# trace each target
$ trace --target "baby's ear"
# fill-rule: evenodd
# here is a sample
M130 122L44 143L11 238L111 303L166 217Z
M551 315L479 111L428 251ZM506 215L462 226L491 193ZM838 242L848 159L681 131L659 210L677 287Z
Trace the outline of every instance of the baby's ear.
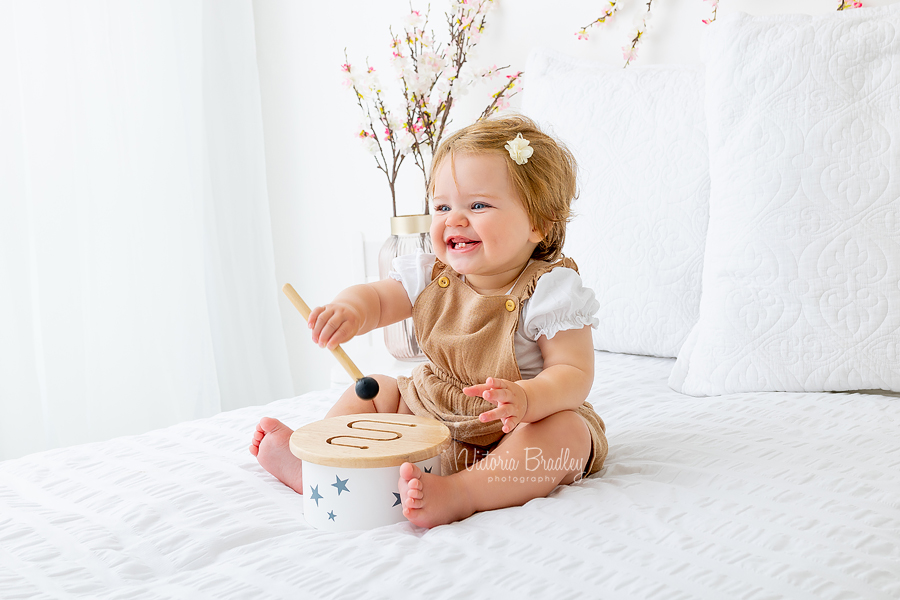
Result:
M535 226L534 226L529 237L529 241L533 243L538 244L545 239L545 235Z

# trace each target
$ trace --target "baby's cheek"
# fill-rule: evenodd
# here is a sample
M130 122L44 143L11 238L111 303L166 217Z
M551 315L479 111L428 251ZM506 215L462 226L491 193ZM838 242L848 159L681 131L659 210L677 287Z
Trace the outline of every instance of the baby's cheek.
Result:
M446 246L440 238L436 238L432 235L432 243L435 255L439 261L446 263Z
M443 242L443 238L444 228L439 221L440 217L434 216L429 231L432 241L435 246Z

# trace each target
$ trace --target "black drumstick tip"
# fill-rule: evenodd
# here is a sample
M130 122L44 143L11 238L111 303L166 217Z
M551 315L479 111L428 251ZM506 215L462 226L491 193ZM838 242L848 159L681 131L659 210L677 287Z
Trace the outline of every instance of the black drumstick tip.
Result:
M367 400L372 400L379 392L379 386L377 381L371 377L364 377L356 381L355 390L356 394L360 399Z

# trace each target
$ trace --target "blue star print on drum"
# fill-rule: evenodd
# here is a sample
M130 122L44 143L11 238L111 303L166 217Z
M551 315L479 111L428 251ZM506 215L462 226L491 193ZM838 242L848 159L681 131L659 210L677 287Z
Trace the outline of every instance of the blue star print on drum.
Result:
M341 480L336 474L336 482L331 485L336 487L339 495L344 491L349 492L349 490L346 486L346 484L349 479Z
M319 486L310 486L311 488L311 495L310 500L315 501L317 506L318 506L319 502L319 500L323 498L324 497L319 494L318 489Z

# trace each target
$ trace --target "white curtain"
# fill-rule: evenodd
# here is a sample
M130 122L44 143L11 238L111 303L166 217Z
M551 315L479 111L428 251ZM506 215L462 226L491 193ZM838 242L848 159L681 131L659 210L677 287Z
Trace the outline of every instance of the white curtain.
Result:
M251 0L78 0L0 0L0 460L54 447L136 433L225 410L291 395L292 387L279 313L266 185L262 121Z

